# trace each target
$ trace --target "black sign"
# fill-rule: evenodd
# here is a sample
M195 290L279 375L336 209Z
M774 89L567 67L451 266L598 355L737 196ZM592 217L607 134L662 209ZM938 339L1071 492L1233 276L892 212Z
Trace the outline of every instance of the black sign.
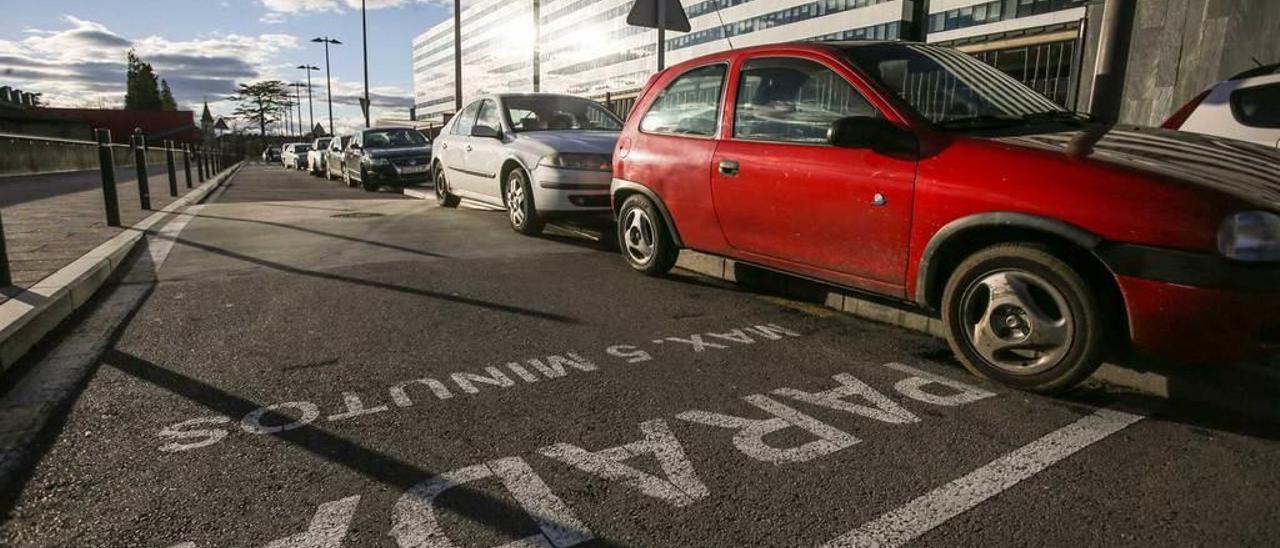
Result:
M628 14L627 21L628 25L649 28L659 28L658 2L664 2L665 12L661 28L682 32L689 32L691 28L688 18L679 0L637 0Z

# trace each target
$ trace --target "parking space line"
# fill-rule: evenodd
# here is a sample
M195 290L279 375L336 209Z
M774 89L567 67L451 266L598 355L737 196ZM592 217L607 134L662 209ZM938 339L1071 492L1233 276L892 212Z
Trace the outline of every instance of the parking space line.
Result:
M974 507L1087 447L1141 420L1144 416L1108 409L1100 409L1094 413L1047 435L873 520L824 544L822 548L865 547L893 547L900 546L943 524L950 519Z

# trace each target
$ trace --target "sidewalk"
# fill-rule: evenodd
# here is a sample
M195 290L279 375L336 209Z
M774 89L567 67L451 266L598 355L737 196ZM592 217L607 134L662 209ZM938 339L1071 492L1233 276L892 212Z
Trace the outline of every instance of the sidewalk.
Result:
M123 228L107 226L99 170L45 175L0 178L0 217L3 221L4 233L14 287L25 290L121 232ZM148 169L151 210L140 209L135 169L131 166L118 168L116 174L121 223L126 228L178 199L169 195L167 166L152 166ZM181 197L188 192L181 163L177 167L178 193ZM14 288L0 289L0 304L17 293ZM193 186L198 185L199 179L193 168Z

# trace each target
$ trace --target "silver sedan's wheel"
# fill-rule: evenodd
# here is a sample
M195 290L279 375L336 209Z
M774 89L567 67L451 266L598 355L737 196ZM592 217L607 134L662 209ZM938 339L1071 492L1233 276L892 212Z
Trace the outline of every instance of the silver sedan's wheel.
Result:
M989 363L1009 373L1020 375L1036 374L1057 366L1070 348L1075 330L1074 319L1062 293L1050 283L1032 273L1015 270L1002 270L987 274L970 285L962 298L962 312L969 344Z
M511 227L516 231L522 234L531 236L541 233L544 227L544 222L537 212L530 182L525 172L520 169L513 169L507 176L504 195L507 207Z
M510 220L512 225L517 228L522 227L527 220L527 198L525 194L523 185L516 181L509 181L506 198Z
M644 209L636 207L627 211L622 223L622 235L624 250L632 261L641 265L647 264L652 260L656 241L656 235L653 223Z

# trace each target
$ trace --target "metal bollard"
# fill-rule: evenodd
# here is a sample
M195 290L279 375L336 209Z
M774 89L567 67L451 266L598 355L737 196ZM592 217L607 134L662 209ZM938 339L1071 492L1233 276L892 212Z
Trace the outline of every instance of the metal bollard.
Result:
M192 179L190 155L191 155L191 149L189 144L183 144L183 157L186 187L189 189L192 188Z
M139 131L135 131L133 138L138 191L141 209L146 210L150 209L149 185L146 158L145 152L146 148L145 136Z
M195 147L195 157L198 168L199 182L205 182L206 176L204 160L204 156L202 148L197 145Z
M174 156L173 141L165 141L166 159L168 171L170 197L178 197L178 188Z
M95 129L95 135L98 145L104 202L106 213L107 226L117 227L121 226L116 184L114 162L111 147L111 135L109 129Z

